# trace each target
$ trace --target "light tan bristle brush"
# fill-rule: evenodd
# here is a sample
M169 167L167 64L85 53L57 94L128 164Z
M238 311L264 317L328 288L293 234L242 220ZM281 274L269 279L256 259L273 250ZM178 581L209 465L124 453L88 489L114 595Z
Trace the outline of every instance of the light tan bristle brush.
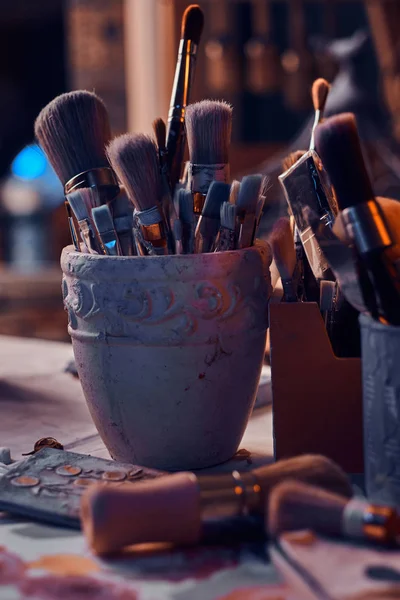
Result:
M203 526L208 520L244 517L248 514L263 515L270 490L277 484L287 478L295 479L316 485L347 496L351 496L352 488L346 475L335 463L320 455L305 455L281 461L243 473L237 471L224 475L197 476L189 472L182 472L124 487L92 486L83 495L81 507L81 520L84 533L91 548L98 554L107 554L117 552L132 544L152 542L166 542L174 544L194 544L200 541L203 535Z

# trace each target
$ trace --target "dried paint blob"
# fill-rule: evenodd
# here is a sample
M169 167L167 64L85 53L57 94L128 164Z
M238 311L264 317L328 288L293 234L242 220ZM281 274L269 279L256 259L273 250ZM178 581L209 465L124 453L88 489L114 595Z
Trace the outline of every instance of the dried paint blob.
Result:
M36 477L30 476L19 476L12 479L11 480L11 484L17 487L33 487L39 484L40 483L40 479Z
M62 476L72 477L75 476L79 475L82 471L83 470L79 467L71 465L64 465L57 467L56 472L56 473Z
M72 554L55 554L42 556L37 560L28 564L29 569L41 569L55 575L70 576L83 576L99 570L98 564L90 558L84 556Z
M281 537L283 541L296 545L302 545L306 546L313 545L316 541L316 537L314 533L310 530L300 530L298 531L284 532Z
M73 484L80 487L88 487L95 484L99 485L99 482L94 479L92 479L88 477L82 477L75 480L74 480Z
M121 481L125 480L127 476L125 472L121 471L107 471L102 474L102 479L108 481Z
M25 579L20 586L20 591L27 597L38 597L44 600L111 600L137 600L138 597L135 591L87 576L65 576L61 577L53 576L45 576Z

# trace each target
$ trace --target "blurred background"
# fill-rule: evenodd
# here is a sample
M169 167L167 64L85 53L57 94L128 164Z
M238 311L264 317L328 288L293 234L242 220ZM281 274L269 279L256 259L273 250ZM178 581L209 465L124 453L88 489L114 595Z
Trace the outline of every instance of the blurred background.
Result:
M100 95L107 105L115 135L128 130L150 132L153 118L167 115L179 37L181 17L188 1L178 0L0 0L0 334L68 341L65 315L62 308L58 262L62 247L70 242L61 186L33 139L33 123L41 108L57 95L72 89L90 89ZM310 85L319 75L333 82L327 112L356 111L377 194L400 198L400 46L398 33L400 26L400 1L393 0L199 0L205 14L205 27L198 59L193 101L208 97L226 99L235 106L231 166L233 178L257 170L270 173L277 214L282 206L276 179L282 159L291 150L307 147L312 109Z

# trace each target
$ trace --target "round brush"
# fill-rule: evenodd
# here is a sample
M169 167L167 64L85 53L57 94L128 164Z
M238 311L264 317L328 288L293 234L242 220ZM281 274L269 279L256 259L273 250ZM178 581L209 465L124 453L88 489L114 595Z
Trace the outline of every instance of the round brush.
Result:
M281 278L284 295L285 302L297 302L296 280L294 276L297 260L296 253L290 220L285 217L281 217L274 225L269 239L269 243L271 247L275 264Z
M139 224L144 241L148 244L152 254L160 255L168 253L167 244L167 228L162 208L163 186L160 172L157 147L153 139L143 134L124 134L114 139L107 148L107 154L114 170L117 174L137 212L135 214Z
M209 187L214 180L225 183L229 183L229 152L232 124L232 109L228 102L205 100L188 106L186 112L185 124L189 151L189 183L190 189L194 196L194 211L197 218L200 216Z
M400 544L400 516L395 508L387 506L372 505L368 500L360 498L348 499L331 491L298 481L286 480L275 487L270 494L266 524L267 533L276 536L287 531L310 529L318 533L345 537L351 539L362 539L381 544Z
M315 150L315 132L316 128L322 119L328 95L330 89L330 85L324 78L319 78L315 80L312 86L312 98L315 115L314 123L312 129L310 145L310 150Z
M78 188L95 188L99 196L99 204L112 199L119 191L119 186L105 154L105 147L111 138L111 134L108 113L103 101L94 93L82 90L78 90L60 95L50 102L39 114L35 123L35 136L48 158L65 189L66 194Z
M168 542L176 544L195 544L203 537L203 524L210 520L264 513L266 500L271 489L278 483L287 478L295 479L313 484L350 497L352 492L348 478L336 464L322 456L314 455L305 455L288 459L247 472L213 476L200 476L187 472L179 473L123 487L95 486L88 489L82 498L81 523L91 549L100 554L117 552L127 545L150 542Z

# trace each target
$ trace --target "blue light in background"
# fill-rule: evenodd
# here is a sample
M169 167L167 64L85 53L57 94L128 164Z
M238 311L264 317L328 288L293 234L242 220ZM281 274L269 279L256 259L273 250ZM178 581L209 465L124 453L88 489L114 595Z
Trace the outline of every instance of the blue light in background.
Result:
M24 180L33 180L42 176L45 172L48 165L47 158L38 145L30 145L22 149L12 162L11 169L12 174L17 177Z

